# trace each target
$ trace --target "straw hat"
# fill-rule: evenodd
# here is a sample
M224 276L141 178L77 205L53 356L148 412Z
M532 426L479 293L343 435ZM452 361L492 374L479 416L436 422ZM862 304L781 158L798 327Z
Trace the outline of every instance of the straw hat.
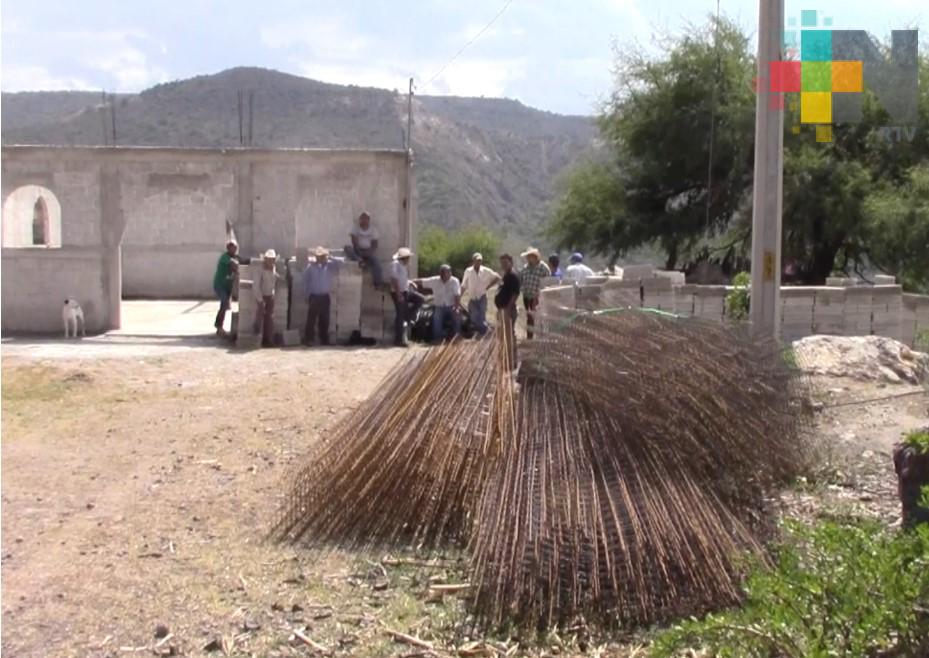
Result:
M479 252L475 252L472 256L472 260L483 260L482 254Z
M525 258L531 255L535 255L537 257L541 258L540 252L537 248L531 247L521 254L521 257Z
M409 248L405 247L401 247L393 256L393 260L398 260L411 257L413 253Z
M329 256L330 254L329 250L322 246L317 246L314 251L316 257Z
M272 248L273 249L269 249L264 253L263 257L266 259L276 259L277 257L276 251Z

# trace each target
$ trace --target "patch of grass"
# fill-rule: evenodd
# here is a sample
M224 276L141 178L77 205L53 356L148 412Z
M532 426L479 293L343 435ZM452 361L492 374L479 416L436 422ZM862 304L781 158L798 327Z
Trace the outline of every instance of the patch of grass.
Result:
M748 317L750 301L750 292L749 287L751 280L751 275L747 272L740 272L734 276L732 282L733 290L728 293L725 302L726 314L730 319L738 321L744 320Z
M773 569L757 563L751 570L745 588L746 601L742 607L689 620L659 634L649 654L654 658L669 658L688 655L695 649L703 650L700 655L728 658L852 658L882 655L917 657L928 648L924 643L929 634L929 616L923 612L929 600L929 527L922 526L909 533L892 533L874 523L842 521L822 521L812 527L789 523L785 541L776 551Z
M904 439L904 444L914 448L920 454L929 454L929 431L925 430L919 430L908 433Z
M76 389L82 384L82 372L67 374L58 369L45 366L30 366L5 369L2 382L2 394L4 406L8 403L33 402L53 402L62 400L67 394Z

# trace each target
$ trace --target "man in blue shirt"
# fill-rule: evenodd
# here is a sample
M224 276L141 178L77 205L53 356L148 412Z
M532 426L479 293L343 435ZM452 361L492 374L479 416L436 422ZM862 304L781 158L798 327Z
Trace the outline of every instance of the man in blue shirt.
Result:
M329 326L332 286L338 273L339 261L329 258L329 252L325 247L320 246L315 249L315 261L309 262L302 275L304 293L308 301L308 306L304 341L304 345L312 345L315 341L315 337L317 326L321 345L329 345Z

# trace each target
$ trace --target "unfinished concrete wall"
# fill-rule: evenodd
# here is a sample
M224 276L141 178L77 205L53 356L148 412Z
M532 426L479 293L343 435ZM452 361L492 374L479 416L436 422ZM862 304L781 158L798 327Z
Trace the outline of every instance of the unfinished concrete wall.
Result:
M367 208L381 233L381 260L388 263L394 250L412 240L416 209L410 206L413 177L405 151L194 149L99 147L3 147L2 175L4 258L9 250L24 246L26 213L33 213L19 188L33 186L50 192L60 205L60 243L63 249L93 247L103 272L95 286L84 280L79 258L53 260L65 273L75 267L75 282L93 289L63 292L69 277L35 288L21 280L29 272L48 267L31 265L31 260L45 260L50 249L40 249L14 254L24 276L4 266L3 330L58 331L44 317L27 311L34 305L59 305L71 293L81 301L105 299L98 310L102 327L118 328L121 297L212 297L212 278L216 261L223 250L228 226L234 230L244 256L253 256L270 247L285 257L305 258L307 246L343 247L358 213ZM15 291L27 289L43 298L22 305ZM15 308L20 315L15 322L5 316Z
M887 284L871 286L782 286L781 291L781 337L788 342L814 334L853 335L880 335L894 338L912 346L921 333L929 332L929 296L903 293L900 285ZM569 286L546 287L541 294L541 315L551 320L560 319L578 311L618 307L645 307L671 311L681 316L701 318L721 322L726 321L725 299L731 287L714 285L674 284L675 278L662 276L657 272L643 278L628 278L613 277L587 291ZM642 272L632 271L636 276Z

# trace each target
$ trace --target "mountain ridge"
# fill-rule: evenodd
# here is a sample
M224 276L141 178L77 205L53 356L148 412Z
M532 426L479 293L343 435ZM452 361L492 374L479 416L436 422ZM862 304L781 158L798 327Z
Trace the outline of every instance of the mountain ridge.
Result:
M488 226L512 244L539 237L553 195L555 182L562 172L592 148L597 131L592 118L558 114L528 107L516 99L413 95L413 146L417 164L420 223L449 229L474 224ZM405 141L408 96L390 90L328 83L258 67L238 67L215 73L159 84L135 94L114 94L117 140L119 145L194 147L239 147L239 91L245 92L244 124L247 133L247 97L253 92L252 147L403 148ZM2 143L12 144L104 145L111 142L111 117L105 114L100 92L2 92Z

